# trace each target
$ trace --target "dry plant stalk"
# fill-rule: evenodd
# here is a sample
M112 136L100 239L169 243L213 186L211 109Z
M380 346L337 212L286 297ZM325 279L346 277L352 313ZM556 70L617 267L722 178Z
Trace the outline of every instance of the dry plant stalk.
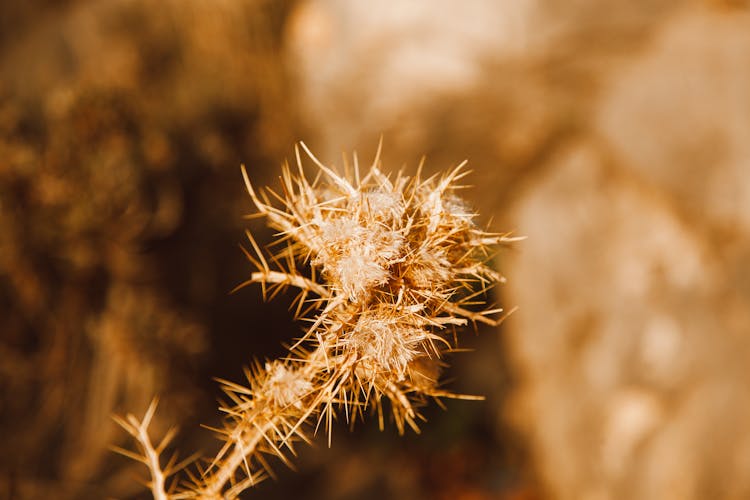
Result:
M376 411L382 429L387 407L401 434L407 426L418 432L419 408L430 399L461 397L439 387L443 355L456 347L456 328L474 321L496 326L503 310L486 306L486 290L504 279L487 265L490 247L513 240L506 234L490 234L478 228L473 221L475 215L456 194L458 181L466 175L465 161L445 176L421 179L421 165L415 177L385 175L379 168L380 146L374 162L366 172L361 172L356 155L342 176L320 162L300 143L320 171L312 183L304 176L300 151L296 147L297 173L284 165L281 193L254 190L243 167L242 172L250 196L260 214L281 236L272 255L267 258L248 231L251 249L244 252L257 269L241 287L258 282L269 297L288 287L299 289L296 315L312 323L284 358L246 369L247 385L221 381L230 401L220 409L228 416L223 429L217 430L224 444L212 462L179 488L166 488L166 477L175 471L174 460L162 469L159 457L171 435L154 447L146 430L154 412L155 402L141 421L131 415L118 421L139 443L141 454L124 452L149 467L154 499L232 499L270 473L266 455L275 455L288 464L288 454L294 454L294 442L309 441L308 427L324 427L330 439L333 420L342 413L352 423L368 409ZM302 276L297 266L308 265L311 276Z

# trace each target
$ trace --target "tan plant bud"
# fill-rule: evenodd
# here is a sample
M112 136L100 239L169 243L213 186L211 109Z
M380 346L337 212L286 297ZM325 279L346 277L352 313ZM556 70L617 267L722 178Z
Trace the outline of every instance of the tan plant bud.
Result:
M167 495L163 485L168 472L161 468L158 457L164 446L152 446L146 429L153 414L153 405L143 422L132 417L120 423L139 441L144 457L129 455L142 461L151 469L153 495L160 500L183 498L234 498L271 472L264 454L271 453L286 462L296 440L307 440L306 424L315 419L331 435L333 418L342 413L351 420L374 408L383 427L383 399L390 399L393 420L401 433L407 425L417 430L418 407L431 398L460 397L440 388L441 357L455 347L456 328L471 321L497 325L500 309L489 308L485 303L487 289L503 279L487 265L489 246L511 241L506 235L489 234L479 229L467 204L455 194L456 182L464 176L463 164L441 178L424 179L397 174L389 177L380 170L378 157L368 171L343 177L319 161L301 144L321 172L314 182L306 180L298 150L298 176L283 168L283 195L268 191L256 193L242 168L250 198L271 227L281 232L286 242L270 260L248 233L252 250L245 253L257 269L241 286L259 282L266 293L291 286L300 290L298 314L311 324L283 361L272 361L247 371L248 386L222 381L230 402L221 408L228 417L224 428L217 431L224 443L211 465L180 493ZM297 273L300 262L310 263L310 277Z

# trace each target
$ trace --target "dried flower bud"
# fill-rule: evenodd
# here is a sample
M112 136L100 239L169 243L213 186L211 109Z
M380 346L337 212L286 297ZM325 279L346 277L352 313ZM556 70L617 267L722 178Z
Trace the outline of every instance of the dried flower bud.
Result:
M260 394L267 398L270 404L283 408L289 405L292 405L299 409L301 406L301 401L304 396L310 393L313 387L311 381L304 378L302 373L296 370L290 369L282 362L277 361L265 364L266 377L260 390Z
M486 264L489 246L511 240L504 235L489 234L477 228L467 204L455 194L456 182L464 176L463 164L441 178L408 177L400 173L390 177L381 172L378 160L361 176L355 156L353 175L337 175L302 146L322 173L311 183L304 175L300 156L297 150L298 175L293 175L287 165L282 172L283 196L270 191L255 193L243 168L247 189L257 209L287 242L269 260L250 235L251 251L245 253L257 269L242 286L257 282L267 289L291 286L300 289L298 312L312 324L283 361L274 361L247 371L248 387L224 381L230 402L221 409L229 416L221 435L225 444L208 469L198 476L192 487L176 495L167 495L160 486L151 489L159 500L183 498L234 498L261 478L262 469L270 473L264 454L270 452L287 462L286 451L296 439L308 440L303 425L315 415L330 435L334 418L342 410L348 420L361 415L368 408L375 408L383 425L382 399L390 400L393 419L401 433L406 425L417 429L417 408L429 398L458 397L438 387L443 355L454 347L455 327L471 322L497 324L500 310L486 307L484 293L502 278ZM162 484L165 475L158 465L158 449L151 446L145 427L134 419L126 428L137 438L148 455L154 484ZM310 263L311 277L303 276L296 271L299 263ZM317 295L317 299L303 312L309 295Z

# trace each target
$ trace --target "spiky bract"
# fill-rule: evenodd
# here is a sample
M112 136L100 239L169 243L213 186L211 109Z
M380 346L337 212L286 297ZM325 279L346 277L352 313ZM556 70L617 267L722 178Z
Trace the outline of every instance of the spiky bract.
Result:
M411 177L399 173L389 176L382 172L378 158L362 173L356 157L341 175L321 163L301 144L319 171L312 182L304 175L300 150L296 149L296 170L284 165L280 192L254 190L243 167L247 189L258 211L280 235L268 257L248 232L251 249L245 253L257 269L242 286L257 282L271 295L290 285L300 290L297 314L311 324L285 358L247 369L248 385L223 382L230 401L222 409L228 416L225 428L219 431L226 444L216 458L185 492L170 497L233 498L270 471L264 455L270 452L286 462L296 440L307 440L306 423L323 425L330 436L332 421L340 414L352 422L368 408L375 410L383 427L385 399L400 433L408 426L417 431L418 409L428 398L457 397L438 386L443 355L455 347L456 327L472 322L496 324L501 310L487 307L485 292L502 278L486 264L491 246L510 240L507 235L491 234L476 227L473 213L457 194L458 182L466 173L463 163L444 176L422 179L420 172Z

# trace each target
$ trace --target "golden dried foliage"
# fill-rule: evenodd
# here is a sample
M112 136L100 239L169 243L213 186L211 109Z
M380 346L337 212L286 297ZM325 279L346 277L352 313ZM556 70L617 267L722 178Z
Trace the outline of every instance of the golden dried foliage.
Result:
M147 429L155 408L153 404L142 421L132 416L118 421L139 443L141 454L127 454L143 462L151 470L151 490L156 499L200 498L205 499L233 498L271 473L266 456L273 455L288 463L297 441L309 441L310 428L324 428L330 439L333 421L342 414L351 424L368 410L376 412L382 429L387 408L400 433L409 427L418 432L419 408L431 399L475 397L452 394L440 386L439 378L445 354L456 348L456 328L475 322L497 325L503 310L486 305L487 290L503 278L487 265L492 247L512 241L509 235L484 232L474 222L475 215L458 195L458 181L466 175L465 162L441 177L421 178L421 166L415 176L387 175L380 168L379 155L364 173L355 155L342 176L318 161L303 143L301 146L320 171L312 182L305 177L300 150L296 148L296 171L287 164L283 167L281 192L254 190L243 167L248 192L259 213L280 236L267 255L247 232L251 248L244 252L257 270L237 288L258 283L268 298L289 287L298 289L296 315L310 324L285 358L262 364L258 362L246 370L247 384L221 381L229 401L220 408L227 416L224 427L217 430L224 444L212 462L179 488L166 489L165 478L175 470L171 463L163 469L158 458L165 445L152 446Z

